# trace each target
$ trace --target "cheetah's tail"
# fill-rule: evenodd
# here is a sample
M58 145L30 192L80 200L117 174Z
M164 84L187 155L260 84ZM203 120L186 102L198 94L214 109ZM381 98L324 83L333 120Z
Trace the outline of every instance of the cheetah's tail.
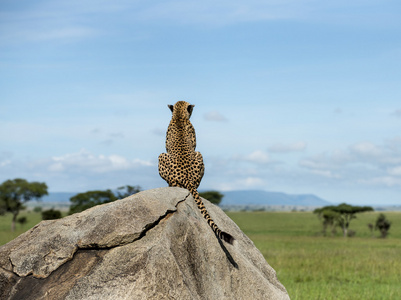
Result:
M233 244L235 239L234 238L234 237L230 235L230 234L223 231L220 231L220 238L227 242L228 243L232 245Z
M193 189L194 190L190 190L196 203L202 214L215 234L221 239L232 245L234 242L235 238L228 233L227 233L219 229L215 222L212 219L208 213L203 203L197 190Z

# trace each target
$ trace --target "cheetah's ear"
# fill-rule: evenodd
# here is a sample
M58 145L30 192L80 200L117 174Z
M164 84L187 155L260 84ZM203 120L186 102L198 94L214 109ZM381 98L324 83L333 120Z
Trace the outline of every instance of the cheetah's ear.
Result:
M187 110L190 116L192 114L193 108L195 105L189 105L187 108Z
M168 106L171 111L172 113L174 109L174 106L172 105L168 105Z

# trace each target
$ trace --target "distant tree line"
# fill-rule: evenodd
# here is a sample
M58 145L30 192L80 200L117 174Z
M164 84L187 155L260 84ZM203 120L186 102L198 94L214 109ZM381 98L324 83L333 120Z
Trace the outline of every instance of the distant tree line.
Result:
M223 194L217 191L216 191L210 190L212 191L207 191L199 193L199 195L203 198L207 199L208 200L212 203L218 205L219 205L222 200L222 199L224 196Z
M70 206L69 214L77 213L97 205L108 203L130 196L141 191L141 186L133 186L127 185L119 187L115 192L109 189L105 190L97 190L80 193L70 198L71 205Z
M70 198L71 205L70 207L69 214L77 213L97 205L108 203L130 196L141 191L140 186L133 186L127 185L118 188L116 192L109 189L105 190L99 190L89 191L84 193L80 193ZM207 191L199 194L200 196L207 199L213 203L218 204L220 203L224 195L216 191Z

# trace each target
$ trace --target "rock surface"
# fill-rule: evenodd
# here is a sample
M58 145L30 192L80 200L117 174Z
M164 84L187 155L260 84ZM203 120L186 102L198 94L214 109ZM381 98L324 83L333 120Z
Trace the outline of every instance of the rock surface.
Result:
M205 200L204 202L210 214L222 230L229 232L237 239L233 246L220 241L215 235L201 215L188 191L180 188L160 188L142 192L118 201L94 207L83 212L57 220L43 221L24 234L0 248L0 299L183 299L289 299L287 292L278 280L275 272L266 262L264 258L251 241L221 209Z

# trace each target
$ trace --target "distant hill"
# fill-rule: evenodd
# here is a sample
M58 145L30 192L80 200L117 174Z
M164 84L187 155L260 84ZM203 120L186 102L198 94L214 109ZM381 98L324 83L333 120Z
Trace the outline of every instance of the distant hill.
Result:
M224 196L222 200L221 205L225 206L238 205L283 205L306 206L322 206L331 205L333 204L316 196L312 194L308 194L294 195L278 192L271 192L259 190L243 190L239 191L231 191L223 192Z

